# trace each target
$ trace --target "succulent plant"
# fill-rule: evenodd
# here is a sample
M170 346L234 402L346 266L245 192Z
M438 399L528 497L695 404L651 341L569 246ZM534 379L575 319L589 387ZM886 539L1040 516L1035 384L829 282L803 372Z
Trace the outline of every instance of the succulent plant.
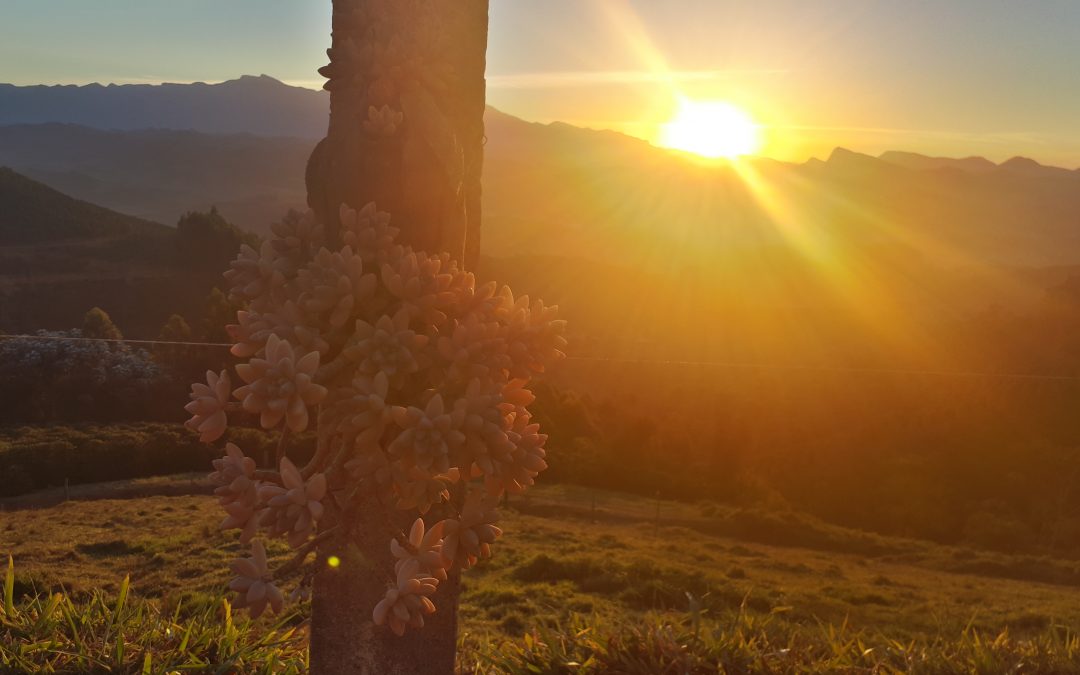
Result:
M341 223L343 242L359 254L365 263L387 263L391 258L400 257L401 247L395 244L399 229L391 225L389 214L378 211L372 202L358 211L351 209L343 204L339 210L339 219Z
M281 460L280 474L283 485L265 484L257 490L260 501L267 505L260 519L260 525L268 528L271 536L285 536L292 547L297 548L307 541L324 512L323 500L327 492L327 482L325 474L316 474L305 482L299 471L286 456Z
M384 314L372 325L362 320L357 321L352 339L344 351L344 356L356 365L358 372L371 376L382 373L395 382L400 382L403 378L419 369L417 354L428 343L428 338L415 332L409 328L410 318L409 312L403 308L396 313L393 318Z
M450 454L465 441L465 436L460 430L461 416L446 410L441 394L435 394L423 409L413 406L392 408L392 418L401 430L388 447L391 456L402 460L408 464L432 475L450 471Z
M363 259L347 246L334 253L323 247L314 256L307 266L299 270L296 279L299 290L298 305L310 315L318 318L332 329L341 328L354 314L354 308L375 293L376 277L372 274L365 274Z
M404 119L403 113L391 109L389 105L384 104L379 109L374 106L369 106L368 117L362 124L363 129L368 133L374 136L393 136Z
M236 372L248 384L237 389L234 394L241 402L245 411L260 414L260 423L265 428L275 428L285 418L288 427L294 431L303 431L307 427L309 419L308 408L320 402L325 398L327 391L325 387L314 382L314 377L319 364L319 352L309 352L298 358L288 341L280 339L275 333L268 337L262 358L252 358L248 363L237 365Z
M228 442L226 446L226 454L223 458L213 461L215 472L208 478L217 486L214 492L228 515L221 524L221 530L241 529L241 542L249 542L255 534L258 520L256 514L260 507L259 484L255 477L256 465L253 459L245 456L238 446Z
M225 272L225 279L229 286L228 298L235 303L250 303L256 308L269 306L279 297L279 293L286 282L278 263L279 256L275 250L272 241L265 241L258 251L246 244L242 245L240 255L232 262L229 270Z
M481 286L446 255L430 255L399 244L390 217L370 204L359 210L340 207L340 243L330 250L323 226L310 215L293 214L272 228L271 237L257 250L245 246L226 274L233 300L246 304L230 328L241 386L232 391L229 373L208 373L207 382L193 385L188 424L207 443L221 438L229 422L225 410L234 407L258 416L260 426L281 431L276 471L256 469L255 461L230 442L214 465L215 493L226 513L222 528L240 530L240 540L252 543L252 556L233 563L238 604L255 614L280 610L283 600L274 575L286 579L305 566L295 597L305 596L318 571L308 559L328 535L351 532L350 520L360 504L384 509L387 523L398 522L402 513L419 514L409 531L388 542L395 569L384 571L395 580L373 611L372 619L399 635L421 625L434 610L437 587L453 567L466 568L492 555L492 545L502 535L495 506L503 493L524 491L546 467L544 435L530 417L528 380L563 355L565 323L556 318L557 310L491 283ZM315 427L317 443L313 459L301 469L287 457L289 434ZM260 531L270 537L288 540L295 558L271 572L262 543L254 538ZM379 124L395 122L393 110L378 109ZM368 132L386 133L386 124ZM367 58L360 52L343 58Z
M499 520L499 515L495 507L495 499L480 490L472 490L467 497L459 519L443 521L443 542L440 550L447 567L458 565L466 569L475 564L479 559L488 558L491 554L491 544L502 535L502 530L493 524Z
M436 608L430 597L437 590L438 580L432 577L421 576L419 564L416 560L408 560L398 568L396 577L397 583L388 589L384 598L377 603L373 611L373 620L376 625L388 624L393 632L400 636L404 634L406 627L422 628L424 624L424 615L434 613Z
M236 576L229 584L230 590L237 592L238 596L234 604L237 608L248 608L253 618L258 618L268 609L273 613L279 613L284 605L284 598L281 592L272 582L266 552L262 543L257 540L251 543L252 557L233 560L231 567Z
M223 435L228 425L226 410L231 394L231 384L228 372L224 370L217 374L211 371L206 372L207 383L193 383L190 396L191 402L186 405L185 410L193 416L184 424L189 428L199 432L201 441L207 443L213 442Z
M427 529L422 518L417 518L410 529L408 537L403 544L396 539L391 540L390 547L392 555L398 560L395 566L395 573L399 571L403 565L412 559L417 562L419 570L441 581L447 578L446 572L447 564L441 554L443 536L444 520Z

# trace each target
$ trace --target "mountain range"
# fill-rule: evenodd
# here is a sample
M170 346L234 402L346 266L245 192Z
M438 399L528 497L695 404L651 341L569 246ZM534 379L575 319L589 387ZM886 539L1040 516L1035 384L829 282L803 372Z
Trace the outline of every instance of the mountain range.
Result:
M285 136L318 139L325 135L328 119L329 95L325 92L290 86L264 75L243 77L222 83L161 84L17 86L0 83L0 125L52 123L72 124L111 130L174 129L220 134L240 133L264 136Z
M855 361L879 349L921 351L938 341L938 327L993 307L1019 312L1043 302L1048 292L1077 275L1080 262L1080 171L1045 166L1021 157L997 164L981 158L950 159L892 151L876 157L838 148L827 159L795 164L754 157L735 162L708 162L617 133L524 121L489 107L486 118L482 273L563 304L586 344L604 335L675 354L814 357L830 352ZM211 85L44 87L0 87L0 164L78 199L151 221L173 225L185 211L215 207L233 223L260 234L289 208L303 208L305 161L326 124L326 93L290 87L264 76ZM866 339L886 321L894 322L888 346ZM702 316L724 316L729 323L702 330ZM144 326L165 317L146 315ZM778 321L795 330L776 332Z
M973 260L1025 265L1079 262L1080 171L1043 166L1021 157L997 165L983 158L949 159L890 151L877 158L837 148L828 159L797 164L750 158L737 164L707 163L618 133L583 129L560 123L536 125L489 108L485 162L485 245L494 254L623 248L636 244L651 256L674 229L696 240L695 250L708 254L789 242L778 220L796 213L803 239L823 248L858 241L927 248L927 240L953 263ZM216 84L55 87L0 87L0 163L81 199L170 225L185 211L217 206L229 219L248 230L263 231L287 209L305 206L303 172L307 157L326 124L326 93L286 85L263 75Z

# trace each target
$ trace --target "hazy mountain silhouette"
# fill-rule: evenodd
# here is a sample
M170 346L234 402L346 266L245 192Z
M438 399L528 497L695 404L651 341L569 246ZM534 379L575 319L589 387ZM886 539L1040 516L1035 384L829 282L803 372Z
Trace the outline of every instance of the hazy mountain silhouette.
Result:
M849 357L878 344L866 336L865 314L893 317L892 337L915 344L929 339L922 332L992 304L1006 309L1039 303L1050 286L1064 282L1080 261L1080 173L1017 158L998 165L976 158L953 160L898 152L876 157L838 148L828 159L797 164L750 158L736 164L707 162L613 132L587 130L564 124L535 124L488 109L484 185L483 275L496 276L565 306L575 326L595 338L635 317L635 340L668 345L698 353L716 347L718 336L700 331L701 315L725 316L746 326L731 334L725 353L753 357L757 350L791 350L794 336L774 330L779 321L801 326L807 356L830 351ZM187 210L216 206L235 224L261 233L288 208L305 206L304 168L315 139L159 130L106 131L75 125L36 124L0 127L0 162L75 197L151 220L172 224ZM259 89L289 94L290 87L260 79ZM643 309L643 298L663 298L664 312ZM212 110L207 102L207 117L233 118L231 110ZM139 304L132 302L129 314L137 320ZM188 95L206 89L191 84ZM300 91L305 99L323 95Z
M152 220L173 225L186 211L217 205L234 223L255 230L263 230L289 208L305 206L304 169L315 140L244 135L218 135L168 130L107 131L72 125L45 124L0 127L0 165L6 165L73 196Z
M43 184L25 177L6 167L0 167L0 245L66 242L125 237L158 237L169 234L171 230L163 225L123 214L89 203L69 197Z
M325 135L328 118L328 95L324 92L289 86L263 74L259 77L247 76L218 84L104 85L17 86L0 83L0 125L35 124L49 122L75 124L109 130L130 130L154 128L200 131L210 133L244 133L273 136L292 136L317 139Z
M888 151L878 156L880 160L912 169L922 170L953 169L976 173L990 171L998 167L995 163L982 157L970 157L958 159L943 157L931 157L911 152L893 151Z
M122 326L136 335L153 337L168 316L178 311L197 318L212 287L221 284L221 271L238 246L228 230L215 233L190 223L185 231L126 215L71 197L4 167L0 167L0 329L10 331L68 328L79 325L80 318L90 307L101 306Z
M876 157L838 148L827 160L793 164L761 159L744 161L738 166L703 162L618 133L587 130L560 123L535 125L489 108L485 165L485 250L495 255L579 253L645 265L691 240L702 264L740 250L792 246L791 233L820 249L872 246L914 251L950 265L974 261L1021 265L1066 264L1080 260L1080 172L1046 166L1018 157L998 165L981 158L947 159L893 151ZM0 120L21 120L37 124L0 127L0 162L78 198L170 225L185 211L216 206L235 224L259 232L287 209L305 206L304 169L309 152L326 124L326 94L292 87L265 77L245 77L221 84L58 87L0 87ZM108 128L155 127L159 130L102 131L79 126L38 123L61 119ZM286 133L299 136L267 138L251 134ZM778 219L798 221L797 229L777 223ZM243 130L248 134L202 133Z
M1052 167L1018 170L1012 162L988 171L917 169L839 148L827 160L795 164L752 158L737 165L700 163L626 137L554 125L532 125L489 111L485 182L485 244L498 250L558 253L565 250L605 252L609 259L664 265L665 254L698 257L702 265L747 250L778 246L802 253L812 249L825 256L853 248L880 247L918 255L948 266L979 264L1043 265L1080 262L1080 173Z
M586 130L566 124L536 124L488 108L485 156L482 278L496 278L561 305L576 331L576 351L586 353L603 344L604 352L773 361L880 363L954 367L971 347L947 326L992 306L1006 313L1039 306L1051 288L1068 282L1080 260L1080 173L1017 159L1000 164L889 153L880 158L838 148L830 158L797 164L756 158L733 163L704 161L617 133ZM171 225L186 211L216 206L233 223L261 233L288 208L306 205L302 174L315 139L167 130L106 131L68 124L0 125L0 163L77 198ZM193 287L178 266L168 267L140 249L40 244L33 246L0 246L0 325L65 327L94 305L103 306L123 327L153 337L168 313L180 310L196 322L208 288L221 280L218 268Z
M693 240L691 254L703 263L750 248L791 247L792 225L778 226L777 218L797 221L802 243L819 247L880 246L916 251L951 265L971 262L1022 265L1068 264L1080 261L1080 173L1016 159L990 169L965 170L966 159L954 165L936 159L924 170L838 148L827 160L793 164L761 159L744 161L740 166L704 163L621 134L582 129L563 124L535 125L489 108L485 165L485 251L498 256L531 253L559 255L570 249L588 256L647 265ZM0 162L82 200L171 225L187 210L216 206L235 224L260 233L287 209L305 207L303 172L314 140L172 131L104 131L69 125L48 124L0 127Z

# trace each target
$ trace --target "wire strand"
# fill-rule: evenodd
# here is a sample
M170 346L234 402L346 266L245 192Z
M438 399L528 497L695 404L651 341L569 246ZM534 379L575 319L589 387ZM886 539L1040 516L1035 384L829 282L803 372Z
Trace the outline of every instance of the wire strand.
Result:
M45 335L21 335L0 335L0 339L50 340L57 341L86 342L94 342L155 345L186 346L222 348L230 348L234 345L229 343L192 342L152 340L96 338L69 336Z
M1080 382L1080 375L1067 375L1044 373L1032 373L915 369L904 369L754 362L714 361L577 356L567 356L566 361L643 365L660 365L686 367L701 367L737 370L767 370L913 376L978 379L999 379L1074 382ZM0 339L46 340L80 342L91 342L221 348L232 348L231 343L97 338L68 336L19 334L15 335L0 335Z
M778 370L900 375L969 378L1047 380L1080 382L1080 375L1069 375L980 371L960 371L917 369L893 369L881 368L751 362L700 361L680 360L662 360L629 358L567 356L568 361L605 362L620 364L656 365L673 365L685 367L711 367L727 369L759 370Z

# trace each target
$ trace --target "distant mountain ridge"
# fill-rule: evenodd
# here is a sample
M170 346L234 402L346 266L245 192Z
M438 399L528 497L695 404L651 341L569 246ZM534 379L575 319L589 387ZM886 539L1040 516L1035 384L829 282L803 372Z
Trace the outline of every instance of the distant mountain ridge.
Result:
M325 135L328 119L328 96L326 92L290 86L266 75L248 76L216 84L161 84L18 86L0 83L0 125L54 123L73 124L109 130L170 129L229 134L246 133L263 136L287 136L317 139Z
M43 85L21 86L0 83L0 126L53 123L78 125L103 130L128 131L155 129L199 132L213 134L244 134L319 139L325 135L328 119L329 96L327 92L291 86L265 74L258 76L247 75L220 83L162 84L133 84ZM953 158L933 157L902 151L888 151L876 157L884 162L917 170L957 169L973 173L1002 168L1034 170L1046 167L1028 158L1016 157L998 165L982 157ZM557 122L549 125L534 125L546 129L548 138L571 135L579 128ZM598 132L594 140L603 136L610 142L650 145L645 141L614 132ZM492 123L493 109L489 109L488 124Z
M800 219L802 230L825 246L861 240L882 245L902 234L897 246L928 239L940 240L936 252L951 251L970 259L1021 265L1080 263L1080 172L1016 160L984 170L968 171L931 158L909 155L901 161L918 162L922 169L838 148L828 160L794 164L756 158L743 160L773 193L767 200L730 164L704 164L625 135L558 124L530 123L488 108L484 184L484 250L492 255L549 254L575 250L607 258L660 260L658 245L679 246L667 222L698 241L697 253L705 258L751 248L789 246L770 211L776 199ZM104 131L70 124L0 126L0 166L7 166L74 197L149 220L173 225L185 211L216 206L231 222L260 233L288 210L307 208L303 169L316 140L162 130Z
M734 269L749 252L784 251L783 256L801 255L800 246L823 252L883 250L926 257L945 267L974 264L1065 265L1080 262L1080 172L1046 166L1018 157L998 165L975 158L955 160L895 152L876 157L839 148L827 159L798 164L748 157L738 165L705 162L613 131L594 131L560 123L533 123L487 108L484 179L484 253L493 256L574 254L621 265L662 266L666 256L688 257L706 269L732 257ZM0 125L0 163L73 196L149 220L172 224L187 210L206 210L215 205L233 224L261 233L289 208L306 208L304 168L316 138L258 136L163 129L171 124L193 126L199 116L150 118L144 110L141 120L156 130L103 130L68 124ZM229 120L232 126L256 124L261 116L235 110L273 112L272 98L297 96L311 104L309 134L326 119L325 93L288 87L272 78L245 78L221 84L58 88L73 93L160 96L180 92L203 102L196 108L201 118ZM226 109L207 94L228 94Z
M829 161L838 160L843 161L847 156L855 155L918 171L958 170L968 173L984 173L997 170L1021 171L1072 172L1070 169L1042 164L1031 158L1020 156L1015 156L998 164L980 156L972 156L961 158L939 157L904 151L887 151L875 157L852 151L839 146L831 153ZM1075 172L1080 173L1079 167Z
M1035 306L1049 287L1066 282L1080 261L1080 172L1044 166L1021 158L995 165L984 160L931 158L910 153L887 153L880 158L839 148L828 159L797 164L750 157L737 164L701 161L619 133L527 122L489 107L486 120L481 274L564 306L568 318L583 334L669 346L678 357L720 355L752 361L824 353L869 359L887 345L867 338L864 314L890 317L889 336L917 348L935 328L991 302L1006 308ZM305 208L304 168L317 136L257 136L250 125L235 133L165 129L170 123L194 127L190 117L143 121L157 129L109 130L59 123L0 125L0 163L74 197L150 220L172 224L186 211L214 206L235 225L262 233L289 208ZM146 257L144 247L101 251L90 246L58 247L0 245L0 326L67 326L95 303L150 337L165 318L156 308L198 317L198 303L221 277L217 268L193 294L182 290L183 278ZM700 330L702 314L729 317L732 334ZM257 119L206 106L199 113L249 125ZM286 85L256 78L251 92L286 91ZM773 330L781 319L797 329L781 334ZM791 332L806 344L794 350ZM314 117L325 120L325 101Z
M942 157L930 157L916 153L899 151L886 151L877 157L883 161L917 170L935 170L945 168L952 168L972 172L983 172L995 169L998 165L983 157L952 158Z

